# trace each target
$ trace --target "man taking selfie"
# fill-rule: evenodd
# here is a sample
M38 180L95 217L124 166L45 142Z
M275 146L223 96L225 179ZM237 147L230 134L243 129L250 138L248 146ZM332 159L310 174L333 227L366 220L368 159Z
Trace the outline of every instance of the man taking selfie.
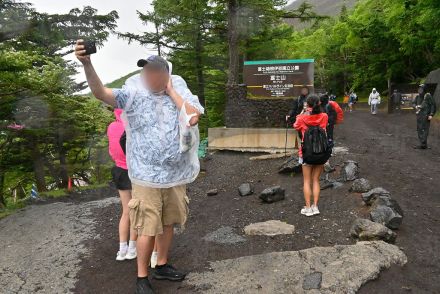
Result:
M156 237L158 255L156 269L152 278L179 281L186 276L168 263L168 252L172 242L174 225L185 225L188 213L188 198L186 194L186 185L196 179L200 169L199 163L190 152L181 152L180 147L179 117L182 109L186 109L185 115L189 115L189 126L195 126L204 110L197 97L191 93L183 79L176 75L171 76L169 66L166 60L159 56L152 56L138 61L137 65L142 68L140 76L131 80L121 89L110 89L104 86L95 71L90 58L86 51L82 40L78 40L75 49L76 58L83 64L88 84L95 97L110 105L124 110L124 119L126 124L127 142L126 150L129 175L133 186L132 199L128 205L130 209L130 220L132 228L138 232L137 249L138 278L135 293L154 293L148 278L148 266Z

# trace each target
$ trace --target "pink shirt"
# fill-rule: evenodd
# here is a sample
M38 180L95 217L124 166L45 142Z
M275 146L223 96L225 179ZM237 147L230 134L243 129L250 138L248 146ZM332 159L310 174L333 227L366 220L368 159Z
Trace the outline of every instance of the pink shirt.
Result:
M109 141L109 153L115 163L115 165L119 167L127 170L126 157L120 145L120 139L125 129L122 121L120 117L122 113L122 109L115 109L114 113L116 120L109 125L107 130L107 134Z

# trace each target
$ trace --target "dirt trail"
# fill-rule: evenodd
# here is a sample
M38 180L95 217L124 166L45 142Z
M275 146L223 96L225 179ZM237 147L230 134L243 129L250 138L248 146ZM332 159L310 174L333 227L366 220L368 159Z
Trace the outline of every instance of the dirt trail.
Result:
M171 263L189 272L204 272L209 270L209 262L272 252L300 250L318 246L347 245L355 243L347 235L353 220L359 216L365 216L365 209L359 196L348 192L349 183L337 189L323 191L320 206L322 214L318 217L306 218L299 215L299 211L303 204L301 184L302 176L279 175L276 171L283 160L252 161L247 159L254 154L217 152L202 163L205 170L189 188L190 204L190 217L185 232L176 236L171 253ZM414 293L436 293L440 287L440 128L438 124L432 126L430 140L432 150L416 151L411 146L416 144L415 119L411 114L397 115L387 115L383 113L373 117L366 112L347 113L345 123L335 130L337 144L348 147L349 154L331 159L336 164L348 159L359 161L361 169L361 176L370 180L374 186L381 186L389 190L405 211L404 223L398 233L397 244L407 254L408 264L402 268L396 266L382 273L378 279L363 286L359 293L401 293L407 291ZM135 261L118 263L114 260L118 245L117 227L120 210L119 205L112 200L85 202L85 196L78 201L74 196L65 203L30 207L24 211L0 221L0 247L5 248L0 257L0 274L8 287L6 293L33 293L38 290L47 293L65 293L74 285L74 293L133 293L136 273ZM250 223L278 219L295 225L296 229L293 235L269 237L263 236L244 236L242 228ZM256 195L267 186L280 185L286 189L286 200L268 205L261 204ZM152 281L157 293L194 293L191 288L180 283ZM219 229L237 234L229 242L217 243L208 241L205 237ZM237 187L244 182L251 182L257 194L246 197L239 197ZM97 195L92 195L94 200L116 194L115 190L104 189ZM206 191L216 187L220 194L210 197L206 196ZM15 254L11 248L15 244L23 244ZM34 226L40 227L39 231L33 231ZM230 275L241 275L236 271Z

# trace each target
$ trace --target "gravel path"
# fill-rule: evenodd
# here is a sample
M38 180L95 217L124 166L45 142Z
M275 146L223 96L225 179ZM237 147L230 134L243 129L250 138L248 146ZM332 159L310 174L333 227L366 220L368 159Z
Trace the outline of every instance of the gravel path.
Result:
M77 280L76 277L79 270L80 258L88 255L88 249L82 243L88 239L98 238L101 236L95 234L95 222L92 217L92 209L106 207L118 201L118 198L113 197L100 200L76 204L68 203L55 203L44 205L33 205L0 221L0 246L1 250L0 259L0 293L70 293Z

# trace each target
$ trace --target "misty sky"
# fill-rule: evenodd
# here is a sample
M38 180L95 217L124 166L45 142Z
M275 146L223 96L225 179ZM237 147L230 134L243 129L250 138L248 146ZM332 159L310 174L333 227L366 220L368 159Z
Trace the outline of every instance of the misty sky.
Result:
M89 6L96 8L100 14L106 14L113 10L117 11L119 15L118 26L117 30L123 32L139 33L145 31L146 27L141 22L138 18L136 12L138 10L144 12L151 8L150 4L152 0L96 0L92 1L80 0L71 1L51 0L28 0L39 12L56 13L67 13L71 8ZM134 42L128 44L126 40L119 39L114 36L110 37L103 47L98 49L98 53L92 56L92 60L99 75L104 83L108 83L137 69L136 64L137 60L150 54L154 54L155 52L150 51ZM77 78L80 81L86 80L82 72ZM68 59L74 59L73 53Z
M66 13L71 9L77 7L91 6L97 9L99 14L106 14L113 10L117 11L119 15L118 26L117 31L137 33L143 32L146 28L137 17L136 11L145 12L153 8L150 7L151 0L97 0L93 1L79 0L72 1L56 0L28 0L26 1L32 3L38 12L57 13ZM108 83L137 69L136 64L137 60L155 52L156 51L149 51L135 42L128 44L126 40L119 39L112 35L104 45L104 47L98 49L98 53L92 56L92 60L99 75L104 83ZM80 73L77 77L78 82L85 80L84 74ZM73 54L67 58L75 60Z

